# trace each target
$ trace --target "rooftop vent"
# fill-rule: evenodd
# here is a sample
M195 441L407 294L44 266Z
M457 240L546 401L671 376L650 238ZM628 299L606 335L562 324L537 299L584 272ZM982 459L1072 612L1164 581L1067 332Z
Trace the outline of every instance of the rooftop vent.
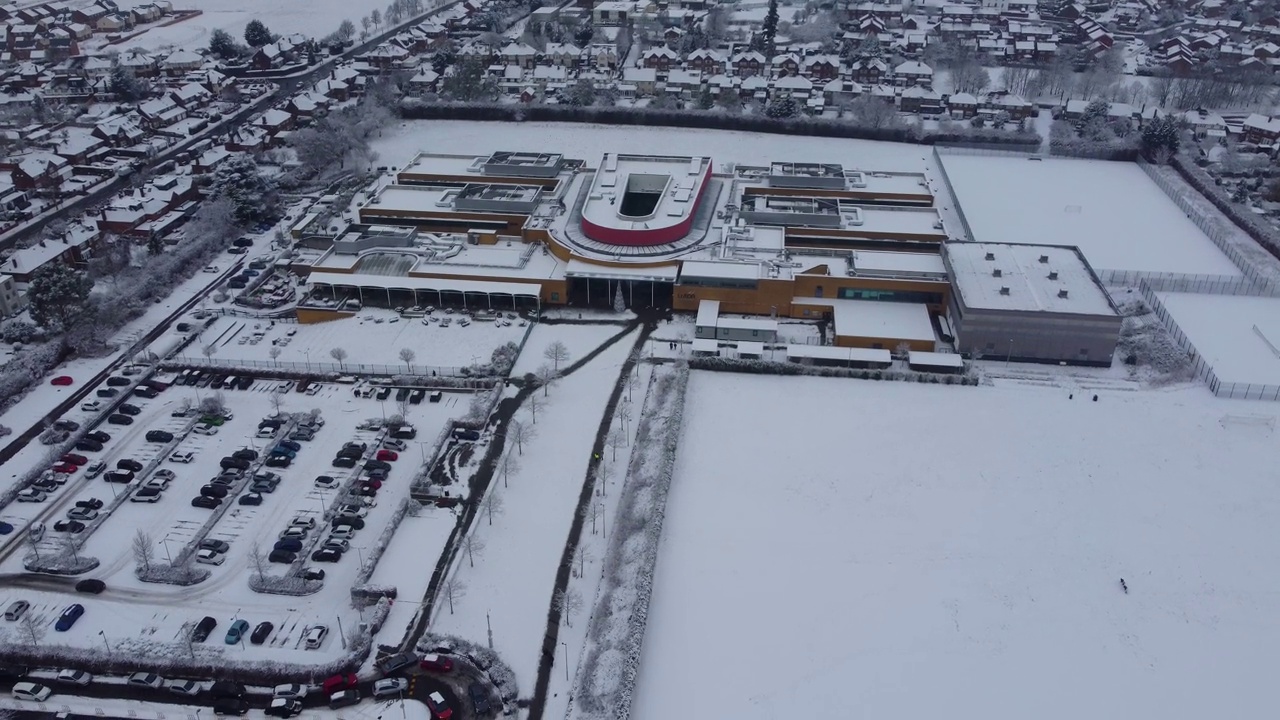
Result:
M1042 264L1047 264L1049 261L1049 256L1044 254L1043 254L1039 256L1039 262Z
M1002 277L1002 270L998 268L992 271L992 276L997 278Z
M995 259L994 253L990 252L985 253L985 260L990 261L994 261Z
M1050 271L1048 275L1048 280L1056 280L1060 277L1057 271Z
M1058 293L1058 297L1064 299L1068 298L1069 293L1067 289L1061 289Z
M1000 294L1006 296L1010 295L1010 289L1007 285L1000 288Z

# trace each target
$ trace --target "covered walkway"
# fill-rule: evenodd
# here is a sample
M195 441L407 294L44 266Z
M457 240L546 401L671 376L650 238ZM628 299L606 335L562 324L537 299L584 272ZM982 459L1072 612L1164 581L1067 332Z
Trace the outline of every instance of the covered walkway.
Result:
M377 304L385 302L387 307L431 305L489 309L540 307L540 285L536 283L516 283L470 280L451 278L430 278L360 274L313 273L308 280L317 289L327 288L335 299L341 294L353 294L363 306L370 302Z

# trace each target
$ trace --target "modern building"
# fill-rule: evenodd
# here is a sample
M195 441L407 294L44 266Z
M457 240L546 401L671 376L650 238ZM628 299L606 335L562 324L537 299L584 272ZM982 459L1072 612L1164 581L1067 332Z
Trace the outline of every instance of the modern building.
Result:
M950 320L955 332L958 351L976 357L1101 366L1110 366L1123 320L1079 248L1047 245L949 242L944 244L942 256L955 287L951 297Z

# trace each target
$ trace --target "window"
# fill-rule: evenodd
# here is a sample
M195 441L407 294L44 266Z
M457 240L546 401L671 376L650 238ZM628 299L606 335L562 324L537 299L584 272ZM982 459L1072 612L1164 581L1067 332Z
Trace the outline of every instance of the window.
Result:
M550 298L552 302L558 302L560 299L559 293L557 292L552 292Z
M811 313L811 311L807 309L802 310L802 315L805 317L810 317Z
M837 297L843 299L902 302L929 304L940 304L942 300L942 294L924 292L879 290L856 288L838 288Z
M820 298L824 297L824 287L820 285L815 287L814 293L816 298Z

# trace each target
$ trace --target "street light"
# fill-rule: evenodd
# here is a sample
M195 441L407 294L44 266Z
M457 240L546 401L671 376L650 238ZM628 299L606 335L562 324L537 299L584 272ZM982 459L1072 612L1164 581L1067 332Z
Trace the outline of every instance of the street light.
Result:
M569 681L569 670L568 666L569 664L567 652L567 643L563 641L560 643L564 651L564 661L566 683Z
M109 654L112 652L109 644L105 635L104 631L100 630L99 629L98 633L102 638L106 647L107 651Z

